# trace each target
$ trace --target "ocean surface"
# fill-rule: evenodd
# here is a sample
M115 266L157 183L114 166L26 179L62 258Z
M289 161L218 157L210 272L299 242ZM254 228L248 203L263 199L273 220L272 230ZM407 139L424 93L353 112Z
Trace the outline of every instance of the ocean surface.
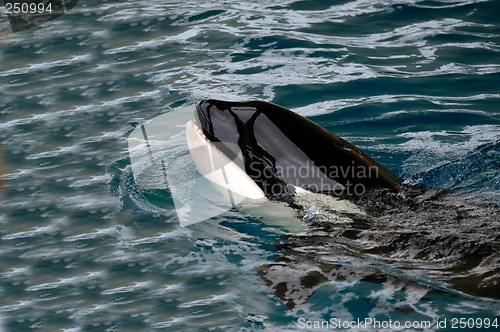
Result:
M0 148L3 159L3 185L0 206L0 331L276 331L333 330L333 324L316 329L315 322L377 320L378 326L349 325L345 330L455 331L461 319L472 327L493 332L500 327L500 1L463 0L247 1L141 1L89 0L80 2L68 14L29 30L12 33L3 6L0 12ZM318 202L311 202L295 216L312 228L308 236L295 236L266 223L255 209L251 214L236 208L203 222L181 228L169 190L149 192L135 183L127 143L128 135L145 122L178 107L194 104L205 98L232 100L258 99L276 103L306 117L361 148L406 183L400 196L381 191L359 198L358 204L371 212L366 217L347 222Z

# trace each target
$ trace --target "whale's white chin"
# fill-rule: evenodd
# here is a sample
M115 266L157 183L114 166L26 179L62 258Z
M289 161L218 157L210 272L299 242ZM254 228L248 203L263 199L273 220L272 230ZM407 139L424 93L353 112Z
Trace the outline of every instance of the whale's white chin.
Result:
M235 201L240 201L247 198L254 200L267 200L266 196L259 186L244 172L241 152L233 161L226 155L204 135L202 131L194 121L188 121L186 125L186 137L189 150L192 158L197 167L200 174L215 184L217 188L231 194Z

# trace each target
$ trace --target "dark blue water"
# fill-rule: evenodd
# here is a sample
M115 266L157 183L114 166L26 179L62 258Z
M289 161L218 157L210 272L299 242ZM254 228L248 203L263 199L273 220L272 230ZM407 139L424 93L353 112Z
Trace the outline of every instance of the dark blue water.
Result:
M412 330L452 330L452 319L474 318L474 328L500 317L500 233L498 205L500 196L500 33L498 1L257 1L81 1L70 13L41 26L12 34L5 14L0 16L0 132L4 176L0 217L0 331L38 331L243 330L293 331L305 329L301 323L337 319L348 321L370 318L383 322L433 322L431 329L414 324ZM314 227L309 237L280 236L258 216L234 209L210 220L184 228L180 227L169 192L142 192L131 179L127 139L135 127L174 108L195 103L204 98L231 100L262 99L292 109L358 146L410 185L424 185L435 189L407 189L404 199L377 193L357 203L374 211L370 217L347 224L331 222L324 207L310 206L300 216ZM388 209L372 206L370 202L383 202ZM364 330L358 326L345 330Z

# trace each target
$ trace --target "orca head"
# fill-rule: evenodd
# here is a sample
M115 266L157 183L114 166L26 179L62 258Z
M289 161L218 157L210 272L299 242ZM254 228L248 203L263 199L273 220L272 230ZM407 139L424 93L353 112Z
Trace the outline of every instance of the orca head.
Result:
M383 187L394 188L400 184L398 179L355 146L331 133L318 125L287 109L271 103L260 101L251 101L235 102L207 99L196 104L196 122L208 141L217 142L217 147L231 159L241 153L245 172L262 190L268 198L283 200L305 189L312 192L338 195L345 194L359 194L368 187Z

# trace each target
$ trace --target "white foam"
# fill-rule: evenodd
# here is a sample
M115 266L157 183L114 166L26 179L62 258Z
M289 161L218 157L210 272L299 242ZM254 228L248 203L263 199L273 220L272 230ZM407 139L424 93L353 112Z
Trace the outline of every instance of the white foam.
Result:
M191 308L201 306L205 306L214 304L220 302L226 302L229 300L235 299L237 296L234 294L224 294L220 295L215 295L204 299L183 303L179 305L179 308Z
M153 283L148 281L149 282L137 282L131 285L127 286L119 287L111 289L106 290L102 292L101 291L101 295L111 295L123 293L128 293L140 290L147 289L151 288L153 285Z
M58 281L54 282L45 283L33 286L27 287L25 291L36 291L52 289L73 285L75 285L90 281L91 280L97 280L101 279L105 277L105 273L101 271L97 271L93 272L90 272L85 275L71 277L59 279Z

